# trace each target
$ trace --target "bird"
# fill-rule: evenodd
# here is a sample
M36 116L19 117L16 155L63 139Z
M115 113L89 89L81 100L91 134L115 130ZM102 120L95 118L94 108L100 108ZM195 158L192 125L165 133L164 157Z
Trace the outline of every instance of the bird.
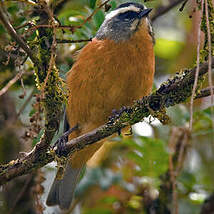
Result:
M71 69L67 74L66 81L68 89L68 100L66 108L66 130L78 124L78 128L69 135L69 140L77 137L91 131L107 122L109 117L115 109L119 109L124 106L128 106L133 105L134 101L150 94L152 89L155 68L154 45L154 36L149 16L152 9L145 6L139 3L129 2L120 5L106 15L104 20L93 39L88 44L83 47ZM51 206L57 205L62 209L69 209L72 202L77 184L82 170L85 166L87 162L102 146L105 141L105 139L72 154L67 163L65 168L65 172L62 179L55 178L47 198L46 205Z

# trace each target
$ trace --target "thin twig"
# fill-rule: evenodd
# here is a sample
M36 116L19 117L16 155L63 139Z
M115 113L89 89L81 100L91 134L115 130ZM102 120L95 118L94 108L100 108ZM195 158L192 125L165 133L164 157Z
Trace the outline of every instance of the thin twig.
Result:
M187 146L189 138L189 131L184 129L183 130L183 135L180 146L179 153L177 161L177 165L175 171L176 176L178 176L179 173L182 167L182 164L184 160L185 150L186 147L187 149Z
M178 156L176 169L174 171L175 177L176 179L179 174L180 170L182 169L182 165L185 157L185 150L187 147L189 138L189 134L188 130L183 130L183 137L181 141L181 146L180 144L179 152ZM176 195L176 203L173 205L175 205L174 209L174 213L172 214L178 214L179 212L178 208L177 195L176 189L174 189ZM175 186L174 188L176 188L177 187L176 182L177 184L176 180L175 183L176 181Z
M201 3L201 8L200 19L198 28L197 47L197 66L196 70L194 83L192 93L190 104L190 116L189 127L190 131L192 130L193 118L193 106L194 98L196 90L198 79L199 72L200 56L200 51L201 35L201 24L203 15L204 7L204 0L202 0Z
M212 78L212 58L211 35L209 19L209 15L208 6L207 0L205 0L205 9L206 21L207 29L208 45L208 79L210 90L211 98L210 96L211 102L211 111L212 125L213 130L214 128L214 122L213 113L214 99L212 87L213 87Z
M17 30L18 30L27 26L31 26L30 27L34 26L34 23L30 21L26 23L24 23L24 24L19 26L14 29Z
M172 214L174 214L174 211L177 210L177 198L176 185L177 187L176 180L176 176L174 168L173 158L175 155L176 146L176 142L177 142L179 137L178 136L179 133L176 127L173 127L171 131L171 133L168 146L170 152L169 155L169 171L170 179L172 187L172 200L173 204L172 209Z
M83 19L83 23L78 26L75 27L75 29L78 28L80 28L88 22L98 11L100 9L107 4L110 0L106 0L106 1L99 5L91 14L92 15L89 15L84 21Z
M25 97L26 95L26 90L24 84L23 78L20 79L20 80L23 91L23 92L22 96Z
M80 28L93 17L100 8L107 4L110 0L107 0L96 8L91 15L86 18L81 25L74 27L76 26L62 25L56 25L54 26L49 24L39 25L34 25L31 23L27 23L23 25L16 28L17 29L19 29L23 27L30 26L29 30L41 28L49 28L64 29L68 29L74 32L75 28ZM160 8L154 16L152 17L152 21L153 21L160 16L166 13L171 9L176 6L183 1L185 1L183 4L183 5L189 0L177 0L176 2L172 2L172 3L165 7ZM92 40L92 38L88 38L90 39L75 40L57 39L56 40L58 44L70 43L74 43L87 42Z
M198 94L193 98L195 99L207 97L211 95L211 90L212 90L214 94L214 85L211 89L210 87L203 89L201 89L199 94Z
M24 72L22 69L20 72L16 74L16 76L9 81L5 87L0 90L0 96L1 96L7 92L11 86L19 80L24 73Z
M76 43L87 42L92 41L92 38L90 38L88 39L74 40L60 39L56 39L56 40L58 44L71 43Z
M185 128L173 127L171 131L171 133L169 141L169 149L170 153L169 154L169 172L171 184L172 192L172 214L178 214L179 212L178 208L177 193L177 180L176 180L182 168L184 161L189 138L189 133L187 129ZM169 192L171 193L170 189Z
M43 24L41 25L34 25L29 28L29 30L31 30L35 29L35 30L39 28L51 28L64 29L68 29L72 31L72 33L75 27L74 26L64 25L55 25L55 26L48 24Z
M175 0L174 2L174 0L170 2L170 4L164 7L160 7L157 11L151 18L151 19L153 22L159 17L163 15L173 8L176 7L176 6L186 0Z
M1 1L0 14L0 19L4 27L5 27L9 34L20 46L28 55L32 61L33 63L37 64L38 62L38 61L34 56L31 50L24 40L18 35L16 31L13 27L9 21L6 17L3 10L3 4Z
M33 28L39 28L43 27L52 28L70 29L73 33L75 29L79 29L80 28L88 22L98 11L100 9L110 1L111 0L106 0L106 1L99 5L86 19L84 19L82 23L78 26L74 26L60 25L56 26L50 25L39 25L31 27Z
M32 174L29 174L27 178L26 179L25 183L22 189L19 193L15 200L15 201L10 209L8 214L12 214L17 204L23 196L26 191L28 186L30 183L32 179Z
M185 0L182 5L179 9L180 13L181 12L183 11L185 6L188 1L189 0Z

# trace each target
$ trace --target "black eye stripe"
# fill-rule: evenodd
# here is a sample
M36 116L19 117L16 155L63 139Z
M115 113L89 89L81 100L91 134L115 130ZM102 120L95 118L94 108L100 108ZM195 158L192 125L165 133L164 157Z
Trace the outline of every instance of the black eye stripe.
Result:
M131 20L132 19L136 19L138 16L140 14L134 11L126 11L128 12L121 13L118 15L118 19L122 20L126 19L130 19Z

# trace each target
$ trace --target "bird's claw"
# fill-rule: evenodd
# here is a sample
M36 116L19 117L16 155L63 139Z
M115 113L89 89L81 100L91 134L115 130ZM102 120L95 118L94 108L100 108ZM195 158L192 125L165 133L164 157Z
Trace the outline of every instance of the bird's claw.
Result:
M65 155L66 151L66 146L65 146L68 141L68 136L66 136L62 135L56 142L54 146L55 147L57 147L56 151L55 151L57 155L57 156L61 156Z
M66 156L68 153L66 146L66 144L68 141L68 136L74 131L78 128L78 125L74 126L74 127L70 129L66 132L60 137L58 139L55 143L53 147L55 147L53 148L57 147L55 151L56 155L60 157L61 156Z

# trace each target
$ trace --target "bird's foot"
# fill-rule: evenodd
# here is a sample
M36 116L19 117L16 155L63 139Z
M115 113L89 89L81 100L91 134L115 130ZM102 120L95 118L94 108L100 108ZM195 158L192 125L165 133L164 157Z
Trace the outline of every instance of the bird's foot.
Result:
M57 147L55 151L55 153L58 154L56 155L60 157L61 156L66 156L68 152L67 153L66 144L68 141L68 136L74 131L78 129L78 125L75 126L67 131L60 137L58 139L54 144L53 148Z

